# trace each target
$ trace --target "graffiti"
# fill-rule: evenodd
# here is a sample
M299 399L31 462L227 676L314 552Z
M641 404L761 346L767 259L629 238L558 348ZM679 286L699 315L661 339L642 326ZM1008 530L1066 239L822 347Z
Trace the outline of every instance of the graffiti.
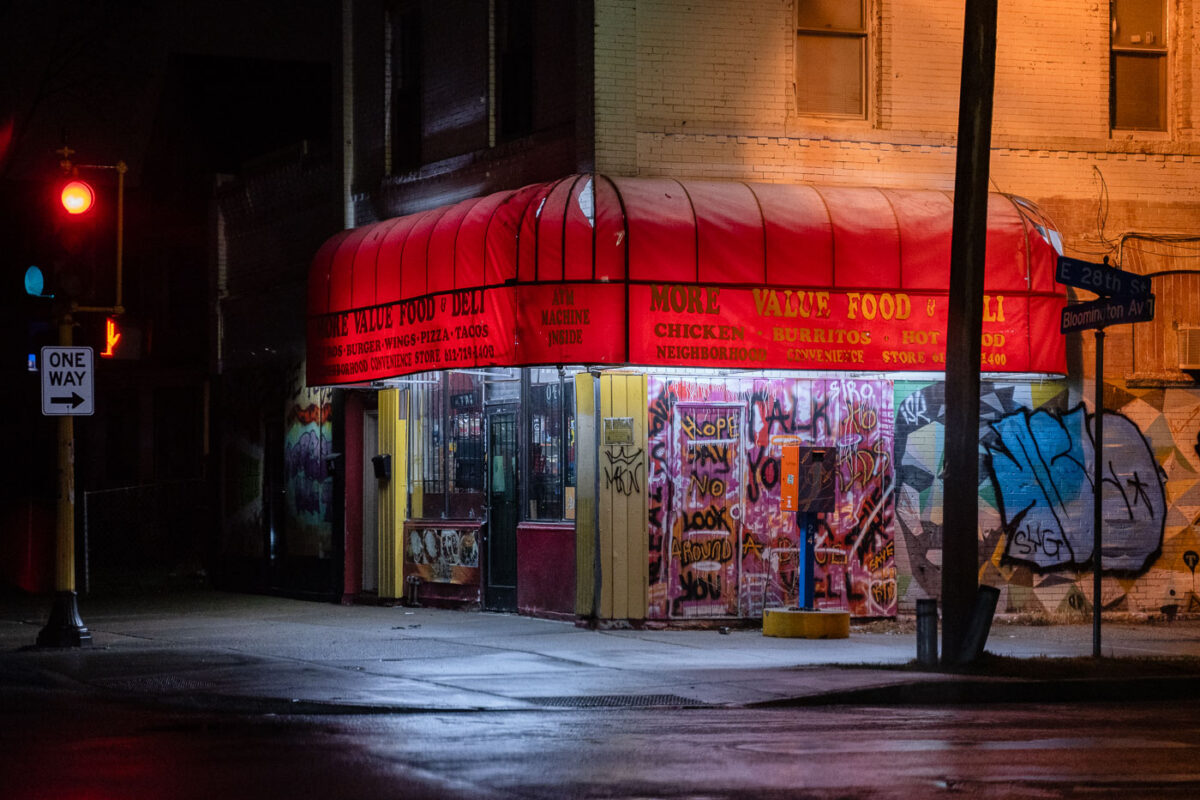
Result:
M872 582L870 588L872 600L878 608L886 608L894 604L896 599L896 584L894 580L887 581Z
M694 466L701 467L715 464L723 472L728 472L730 468L730 448L726 445L719 446L708 444L700 444L698 445L689 445L687 452L687 458Z
M686 567L701 562L711 562L715 564L728 563L733 559L733 546L727 537L717 539L686 539L673 545L672 557L678 559L681 565Z
M692 475L689 484L689 491L695 497L710 497L719 498L725 494L726 482L720 478L709 476L700 476Z
M888 563L894 559L894 541L888 540L881 550L870 553L863 561L871 572L877 572L883 569Z
M780 470L779 459L769 455L769 450L765 447L756 447L751 450L749 460L747 495L750 503L758 503L763 494L778 486L780 478Z
M925 394L920 391L907 397L900 405L898 412L900 418L906 426L915 427L926 424L932 421L928 415L928 409Z
M742 499L739 448L743 409L726 404L689 404L675 408L676 425L671 432L675 446L671 460L675 473L673 483L674 494L667 526L671 556L668 579L672 616L734 615L738 612L738 596L728 588L737 585L738 570L734 556L738 550Z
M680 577L680 586L683 592L675 601L677 605L682 602L712 600L720 600L722 596L722 587L721 576L719 572L705 573L698 573L692 570L685 570Z
M686 513L682 516L683 529L685 533L695 531L713 531L717 530L732 532L733 528L729 514L731 510L726 507L711 506L703 510Z
M742 546L742 554L743 558L750 555L762 558L764 550L763 546L758 540L753 533L748 532L744 534Z
M285 425L283 448L287 545L289 554L325 557L332 551L332 520L333 483L325 466L332 448L332 391L327 389L309 389L304 387L302 378L298 373L285 409Z
M670 422L672 406L675 398L669 395L665 389L649 404L649 436L653 438L665 432Z
M407 533L407 545L405 551L406 571L419 576L427 582L461 584L470 583L477 579L479 563L479 549L475 529L412 528Z
M1025 562L1037 569L1081 568L1093 559L1094 478L1091 463L1095 456L1089 423L1092 419L1080 404L1066 414L1021 410L990 424L997 437L986 445L987 461L997 493L1002 524L1009 535L1005 557ZM1162 545L1166 493L1153 454L1138 429L1125 417L1105 411L1104 458L1101 499L1104 528L1102 562L1104 570L1124 572L1145 570Z
M640 448L631 448L626 445L606 447L604 453L607 463L603 469L606 489L628 497L640 493L644 466L642 459L644 451Z
M775 437L793 436L805 446L829 449L827 464L834 484L832 511L820 515L815 557L818 608L846 608L859 617L896 614L892 446L894 421L891 384L881 380L757 379L731 377L699 381L650 377L649 471L650 618L739 614L756 616L766 606L795 606L798 601L802 533L795 513L783 511L780 497L782 444ZM717 602L710 593L699 598L694 569L681 558L688 551L679 543L702 534L727 539L732 560L704 559L706 577L720 575L722 594ZM893 589L873 589L890 583Z
M699 419L693 414L684 414L681 418L681 428L692 441L716 440L726 441L736 434L736 427L740 424L736 415L724 416L719 416L715 418Z
M1189 569L1194 577L1197 565L1200 562L1200 554L1193 550L1188 550L1183 553L1182 558L1185 564Z

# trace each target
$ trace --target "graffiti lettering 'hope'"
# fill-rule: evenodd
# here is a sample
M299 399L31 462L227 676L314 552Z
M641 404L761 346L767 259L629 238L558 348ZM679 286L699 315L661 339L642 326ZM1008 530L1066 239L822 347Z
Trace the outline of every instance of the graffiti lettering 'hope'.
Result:
M733 438L738 434L740 425L738 415L718 416L714 418L698 419L695 415L686 413L681 416L680 424L683 431L692 440L725 440Z

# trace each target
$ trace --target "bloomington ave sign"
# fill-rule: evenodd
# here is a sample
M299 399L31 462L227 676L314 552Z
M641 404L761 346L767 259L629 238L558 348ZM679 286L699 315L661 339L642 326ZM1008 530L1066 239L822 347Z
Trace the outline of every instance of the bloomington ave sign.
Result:
M78 415L94 415L93 351L91 347L48 347L41 348L42 404L42 414L49 416Z
M1120 324L1149 321L1154 318L1154 294L1133 297L1111 297L1069 306L1063 309L1061 320L1061 332L1065 333Z
M1063 334L1087 329L1102 328L1111 325L1149 321L1154 318L1154 296L1151 292L1150 278L1114 268L1104 264L1096 264L1060 256L1057 261L1056 280L1062 284L1091 291L1101 296L1098 300L1068 306L1062 310L1060 329Z

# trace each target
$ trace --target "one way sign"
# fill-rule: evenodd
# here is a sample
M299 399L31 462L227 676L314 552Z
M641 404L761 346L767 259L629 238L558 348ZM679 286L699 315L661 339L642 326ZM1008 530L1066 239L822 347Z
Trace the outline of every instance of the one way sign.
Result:
M49 416L76 415L94 415L93 366L93 349L89 347L43 347L41 351L42 401L42 414Z

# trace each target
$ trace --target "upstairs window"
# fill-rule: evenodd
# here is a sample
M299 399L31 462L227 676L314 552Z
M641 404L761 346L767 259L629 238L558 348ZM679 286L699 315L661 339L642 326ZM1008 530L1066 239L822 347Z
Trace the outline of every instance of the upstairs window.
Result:
M532 133L533 128L534 82L534 10L532 0L503 0L496 4L496 52L498 133L501 140L509 140Z
M865 118L867 90L867 0L797 0L797 26L795 76L797 108L800 114L817 116Z
M1165 0L1114 0L1111 5L1110 114L1112 128L1118 130L1166 131L1167 55Z
M420 166L422 157L421 148L423 127L422 108L422 75L421 20L419 8L408 2L391 8L388 15L388 115L387 120L391 173L410 170Z

